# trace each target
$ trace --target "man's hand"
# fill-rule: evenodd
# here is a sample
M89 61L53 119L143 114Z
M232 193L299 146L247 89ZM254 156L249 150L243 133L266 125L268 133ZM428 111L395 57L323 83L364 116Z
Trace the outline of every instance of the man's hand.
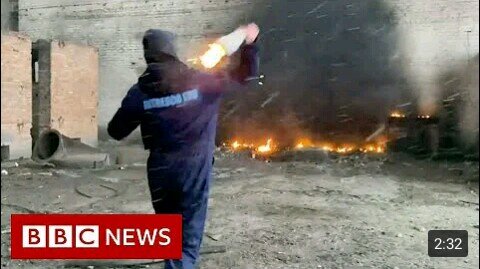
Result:
M246 34L246 36L245 40L246 44L250 44L254 42L256 39L258 35L260 30L257 24L253 23L251 23L249 24L243 27L243 28Z

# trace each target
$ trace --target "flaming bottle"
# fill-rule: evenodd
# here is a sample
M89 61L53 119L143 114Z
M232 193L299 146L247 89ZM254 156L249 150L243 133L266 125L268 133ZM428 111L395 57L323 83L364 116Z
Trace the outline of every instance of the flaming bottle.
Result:
M237 29L233 32L220 38L213 43L209 45L209 50L201 56L199 58L200 62L204 67L209 69L215 67L221 60L225 56L229 56L236 52L240 47L247 37L247 33L243 27Z

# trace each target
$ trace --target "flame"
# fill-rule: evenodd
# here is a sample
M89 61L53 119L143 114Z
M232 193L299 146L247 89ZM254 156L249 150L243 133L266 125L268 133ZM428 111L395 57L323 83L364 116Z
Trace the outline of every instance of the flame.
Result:
M428 115L419 115L418 118L424 119L428 119L432 116Z
M232 148L235 149L239 148L240 147L240 143L238 141L234 141L232 144Z
M397 118L404 118L406 117L405 114L402 113L397 111L395 111L391 113L390 116L390 117Z
M211 68L215 67L226 54L226 52L224 48L219 44L215 43L209 45L209 50L199 57L199 59L202 65L206 68Z
M300 149L314 147L314 144L309 140L311 139L303 138L298 140L297 141L295 147L296 149Z
M347 153L351 152L355 150L355 147L354 146L346 145L342 145L344 146L337 147L335 150L335 152L340 153Z
M361 152L368 153L384 153L385 151L385 146L382 144L368 144L361 148L360 149Z
M233 141L230 145L231 149L235 151L236 150L238 150L251 148L255 147L251 144L245 143L241 143L237 140Z
M322 149L322 150L330 152L334 150L334 147L330 144L324 144L320 146Z
M386 150L386 144L387 140L379 140L379 141L367 144L356 144L352 143L342 144L337 144L329 142L314 143L307 139L299 139L293 148L298 150L308 148L324 150L325 151L340 154L348 154L356 152L369 153L384 153ZM265 144L258 145L241 142L239 140L235 140L229 144L231 150L236 151L244 149L251 149L254 157L257 154L270 154L277 150L273 140L270 137Z
M270 138L266 141L268 142L264 145L261 145L257 147L256 151L260 152L261 153L267 153L272 151L272 139Z

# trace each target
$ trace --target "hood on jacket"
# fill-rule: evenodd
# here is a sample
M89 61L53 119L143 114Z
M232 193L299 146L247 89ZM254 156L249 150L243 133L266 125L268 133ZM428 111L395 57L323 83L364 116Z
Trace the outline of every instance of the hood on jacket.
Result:
M138 78L138 84L141 90L148 95L157 97L175 93L184 92L182 91L188 90L188 81L192 76L193 70L179 60L174 59L174 60L158 63L154 63L148 64L146 71Z
M188 75L189 68L177 58L176 52L175 35L170 32L157 29L151 29L146 31L142 40L144 52L144 56L148 66L145 72L140 77L138 80L138 84L142 91L152 96L161 96L173 93L177 93L185 90L186 85L185 81Z
M142 42L144 53L144 57L147 63L147 64L154 63L162 62L170 57L177 58L176 38L174 34L170 32L157 29L150 29L145 32Z

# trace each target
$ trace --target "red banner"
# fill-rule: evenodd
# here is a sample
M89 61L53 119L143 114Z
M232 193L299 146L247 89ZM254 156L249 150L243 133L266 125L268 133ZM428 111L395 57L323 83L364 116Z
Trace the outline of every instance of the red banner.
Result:
M11 214L11 259L180 259L182 255L182 215L135 214Z

